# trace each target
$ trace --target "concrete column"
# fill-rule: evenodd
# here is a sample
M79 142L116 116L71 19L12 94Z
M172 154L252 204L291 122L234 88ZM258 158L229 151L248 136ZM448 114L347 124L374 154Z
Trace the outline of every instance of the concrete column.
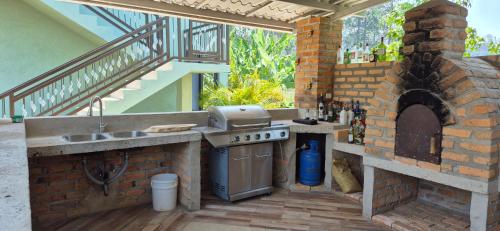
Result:
M371 219L373 215L373 201L375 177L374 178L375 172L375 168L372 166L364 165L364 174L363 195L363 208L362 213L363 217L364 217L371 220Z
M470 229L472 231L486 231L488 226L487 222L488 212L488 195L474 192L472 192L470 211L470 220L471 224Z
M229 73L227 72L220 72L222 73L218 73L219 78L219 82L220 86L228 87L229 81Z
M325 190L330 191L332 190L332 174L333 154L333 148L334 136L331 132L330 134L326 134L325 153L325 175L324 182Z

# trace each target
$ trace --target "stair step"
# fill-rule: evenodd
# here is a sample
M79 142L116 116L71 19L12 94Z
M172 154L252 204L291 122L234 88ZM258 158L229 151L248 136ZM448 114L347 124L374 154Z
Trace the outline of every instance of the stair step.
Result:
M140 90L141 88L141 83L140 81L142 80L136 80L134 81L133 81L125 86L126 87L120 88L123 90Z
M156 71L152 71L147 74L141 77L142 80L156 80L158 79L157 74L157 72Z
M114 97L110 95L111 96L108 96L101 99L104 101L119 101L123 99L116 97Z

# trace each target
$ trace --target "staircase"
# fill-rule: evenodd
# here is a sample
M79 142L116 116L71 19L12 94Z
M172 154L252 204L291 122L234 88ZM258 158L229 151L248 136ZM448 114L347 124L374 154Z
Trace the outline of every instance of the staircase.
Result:
M162 89L191 71L186 65L180 67L181 63L206 64L213 64L228 63L228 30L226 26L181 19L148 15L143 16L144 23L131 23L130 14L120 14L101 7L84 6L90 11L99 13L100 17L123 31L124 35L111 41L104 45L28 81L0 95L0 116L4 117L16 115L22 115L26 117L61 115L72 115L82 111L89 110L87 106L89 99L95 95L99 95L106 100L106 108L110 108L115 113L120 113L152 94Z

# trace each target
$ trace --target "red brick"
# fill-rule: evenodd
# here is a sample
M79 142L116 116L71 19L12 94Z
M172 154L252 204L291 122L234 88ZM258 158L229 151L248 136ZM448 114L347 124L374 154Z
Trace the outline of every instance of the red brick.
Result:
M128 190L126 193L127 196L139 196L144 194L145 192L145 190L143 189L131 189L133 190Z
M470 137L470 136L472 132L471 130L455 128L447 127L443 127L443 134L449 136L453 136L457 137L466 138Z
M440 171L441 167L440 165L427 162L423 161L417 161L417 166L425 169L428 169L436 171Z
M495 145L483 144L470 143L464 142L462 142L458 145L461 147L468 150L476 152L485 153L487 154L492 153L496 151L496 147Z
M483 169L479 169L466 166L459 166L458 168L458 172L462 174L472 176L488 179L493 177L496 175L496 171L493 169L487 170Z
M469 161L469 156L464 154L455 153L453 152L443 151L441 155L441 156L443 159L447 159L456 161L461 162L465 162Z
M417 160L415 159L398 156L395 156L395 160L396 160L402 163L409 165L415 165L417 164Z

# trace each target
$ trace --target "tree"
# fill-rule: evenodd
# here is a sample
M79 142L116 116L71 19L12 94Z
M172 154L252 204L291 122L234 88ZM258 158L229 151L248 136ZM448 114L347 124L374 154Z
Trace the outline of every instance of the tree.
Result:
M387 60L401 60L400 51L403 45L402 39L404 35L403 25L405 21L404 16L405 12L429 0L393 0L386 4L369 10L364 13L362 17L351 17L344 22L344 37L348 41L343 41L344 45L351 47L360 43L360 40L369 42L371 44L375 44L379 42L369 37L363 37L362 33L375 34L377 39L385 35L387 44ZM498 54L500 49L500 42L495 38L486 41L483 37L479 36L475 28L469 27L466 29L467 37L465 47L466 51L463 56L469 57L472 52L476 51L482 46L487 45L490 54ZM468 8L471 8L471 0L454 0L454 2ZM378 24L374 27L372 22L370 28L358 29L354 29L351 27L366 26L366 20L370 20Z
M204 84L201 96L200 104L205 110L208 106L223 105L233 105L256 104L262 105L266 108L272 108L289 107L293 106L293 97L290 97L286 94L289 89L294 89L295 61L295 36L290 34L277 33L268 31L242 28L236 27L231 31L230 38L230 74L228 87L221 86L217 84L210 78L204 77Z

